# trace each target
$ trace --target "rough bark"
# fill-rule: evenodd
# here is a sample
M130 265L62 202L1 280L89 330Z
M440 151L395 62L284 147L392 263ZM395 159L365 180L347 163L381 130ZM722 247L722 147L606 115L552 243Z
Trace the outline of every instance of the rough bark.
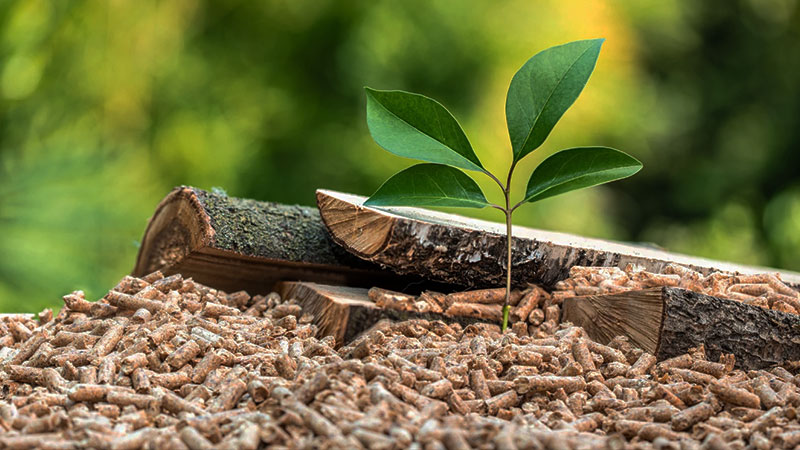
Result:
M710 357L714 359L718 358L720 353L733 353L736 357L738 367L745 369L759 369L790 361L800 360L800 316L753 306L738 302L709 296L681 289L663 288L666 313L661 328L658 357L665 358L676 356L685 352L694 345L687 344L695 336L702 336Z
M394 285L403 282L397 276L374 265L354 257L332 242L325 229L315 208L235 198L190 187L178 187L163 199L150 220L142 241L133 274L139 277L159 269L167 274L178 273L219 289L230 290L246 289L252 293L269 292L277 280L310 280L343 284L368 285L378 282Z
M737 367L745 370L765 368L800 359L800 316L766 309L731 300L714 297L679 288L665 287L610 295L567 298L563 305L563 319L585 328L590 337L604 344L617 335L625 335L634 343L662 360L685 353L692 347L704 344L709 358L716 360L722 353L735 355Z
M419 313L379 308L368 298L368 289L325 285L308 282L281 282L276 285L276 290L285 299L295 299L303 308L303 312L312 315L314 324L319 327L319 336L334 336L337 346L344 345L382 319L401 321L412 319L441 320L448 322L456 322L465 326L473 323L484 322L478 319L463 317L454 317L433 313Z
M357 256L391 269L400 274L413 274L429 279L471 288L503 286L506 267L505 230L502 224L477 220L455 215L415 208L371 208L362 206L364 197L323 190L317 190L317 203L324 223L334 240ZM628 263L637 264L652 272L659 272L669 263L681 264L707 275L716 270L738 271L743 273L776 272L775 269L741 266L671 253L650 248L516 226L513 230L512 271L512 284L519 288L530 282L549 286L567 277L571 266L614 266L623 267ZM800 284L800 273L781 272L783 280L795 285Z

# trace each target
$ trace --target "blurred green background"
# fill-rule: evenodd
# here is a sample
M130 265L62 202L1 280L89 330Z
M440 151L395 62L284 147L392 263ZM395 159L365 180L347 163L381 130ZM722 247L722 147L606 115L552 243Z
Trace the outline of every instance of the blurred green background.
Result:
M511 153L504 117L505 92L512 75L531 55L549 46L584 38L607 37L595 74L574 107L563 118L547 142L517 170L516 187L521 191L534 164L559 148L593 144L617 147L643 160L646 169L632 179L520 208L515 223L615 239L653 242L679 252L800 271L800 8L795 0L638 1L368 1L295 0L269 1L136 0L90 1L5 0L0 5L0 312L32 312L60 304L60 296L79 287L96 299L132 268L139 239L157 202L175 185L220 186L232 195L311 205L318 186L368 195L395 171L413 163L381 150L371 139L365 126L363 86L420 92L440 100L459 118L483 162L491 171L505 171ZM499 211L462 212L501 221ZM486 178L480 180L493 201L501 196Z

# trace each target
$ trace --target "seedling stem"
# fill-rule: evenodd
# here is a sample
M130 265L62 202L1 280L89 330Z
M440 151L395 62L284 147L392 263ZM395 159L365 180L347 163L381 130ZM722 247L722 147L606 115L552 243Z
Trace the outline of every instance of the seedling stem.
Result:
M507 180L505 185L496 177L488 171L483 171L499 185L503 193L505 202L505 207L493 204L491 206L500 210L504 213L506 220L507 246L506 285L506 290L502 313L503 318L502 327L503 333L507 328L510 309L511 275L512 253L512 215L514 210L524 202L524 200L511 207L511 182L516 161L513 161L509 169Z

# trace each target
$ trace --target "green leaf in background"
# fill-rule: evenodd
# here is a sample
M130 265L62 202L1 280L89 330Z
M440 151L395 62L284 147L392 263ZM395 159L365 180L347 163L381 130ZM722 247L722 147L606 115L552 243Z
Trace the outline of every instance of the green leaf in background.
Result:
M546 159L535 169L528 183L526 192L525 201L533 202L571 191L597 185L631 176L643 168L640 161L621 151L606 147L578 147L557 152Z
M573 42L547 49L535 55L526 62L513 77L507 94L506 107L507 123L513 151L514 161L518 161L541 145L560 118L578 97L592 73L604 39L592 39Z
M465 134L454 117L437 101L422 95L401 91L383 91L365 88L367 97L367 122L371 135L378 144L389 152L402 156L472 170L483 171L483 167L473 150Z
M439 164L418 164L396 174L386 181L363 205L370 206L425 206L482 208L489 204L477 183L467 175L458 169Z

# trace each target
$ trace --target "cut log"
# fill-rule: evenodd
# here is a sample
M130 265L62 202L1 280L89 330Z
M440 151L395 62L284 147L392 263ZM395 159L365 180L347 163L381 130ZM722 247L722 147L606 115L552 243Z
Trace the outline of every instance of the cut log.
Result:
M563 304L563 319L584 328L592 339L605 344L618 335L627 336L632 343L653 354L660 360L684 354L691 348L703 344L710 359L717 360L722 353L735 355L736 367L746 370L765 368L800 359L800 316L758 307L731 300L714 297L679 288L664 287L609 295L566 298Z
M269 292L277 280L307 280L369 286L379 281L392 286L407 283L396 275L352 256L330 240L316 209L306 207L235 198L190 187L180 187L175 189L160 202L146 229L132 275L141 276L159 269L166 274L181 273L209 286L229 291L246 290L253 294Z
M400 274L414 274L425 278L470 288L503 286L506 262L505 225L417 208L373 208L363 206L364 197L325 190L317 190L317 203L324 223L334 240L357 256L391 269ZM681 264L707 275L718 270L747 273L778 272L774 269L743 266L687 256L644 247L516 226L513 231L512 276L514 286L524 287L525 283L536 283L549 287L567 276L571 266L616 266L622 268L630 262L652 272L659 272L669 263ZM783 280L796 286L800 285L800 273L780 272Z
M368 298L368 289L349 287L324 285L310 282L281 282L276 285L276 291L285 299L295 299L297 303L303 307L303 313L312 315L314 324L319 327L318 337L333 336L337 346L344 345L382 319L397 321L413 319L440 320L448 322L456 322L464 326L474 323L485 322L478 319L463 317L451 317L435 313L420 313L390 309L379 308Z

